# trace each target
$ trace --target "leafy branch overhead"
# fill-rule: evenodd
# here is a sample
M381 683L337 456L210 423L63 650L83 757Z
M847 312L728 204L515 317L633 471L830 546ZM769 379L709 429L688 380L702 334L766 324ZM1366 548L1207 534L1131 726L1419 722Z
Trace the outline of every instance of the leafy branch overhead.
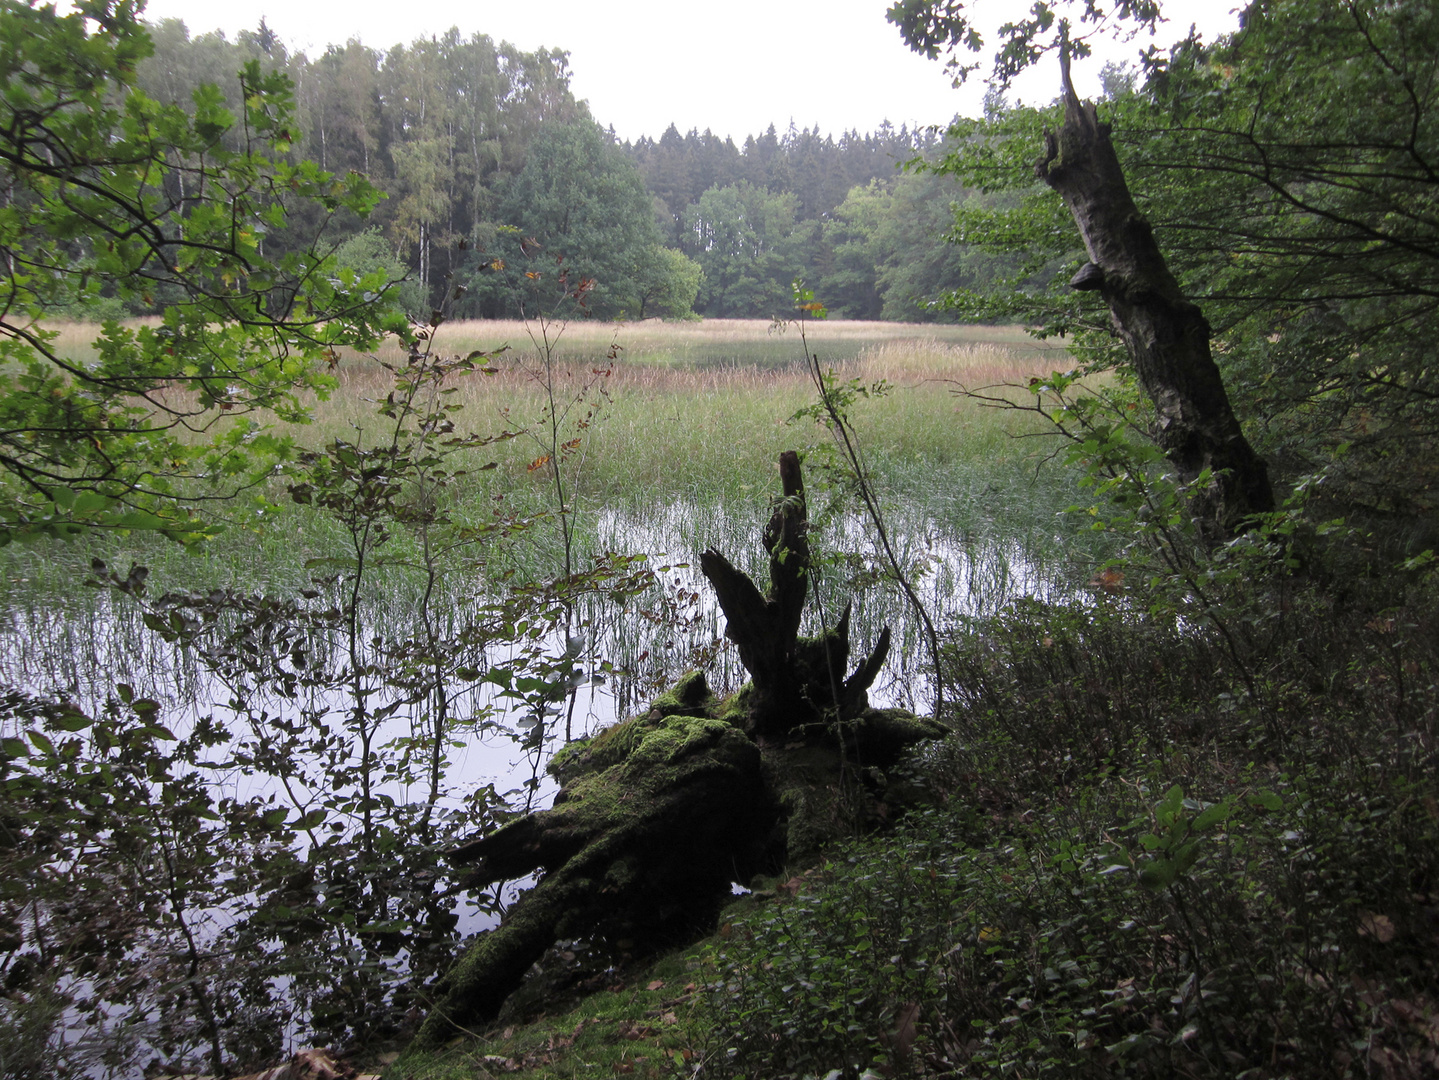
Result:
M7 89L0 110L0 166L7 190L0 222L0 361L15 374L0 401L0 467L9 482L0 540L38 533L66 535L79 525L158 528L182 540L202 527L182 508L232 494L249 482L255 465L285 451L286 441L263 431L251 414L265 409L281 420L304 419L303 395L332 385L325 372L341 346L372 344L383 331L385 276L334 271L323 238L334 214L366 215L381 196L361 174L337 175L286 157L296 134L291 81L251 60L239 73L242 107L232 112L217 86L201 85L188 108L160 102L135 86L136 67L152 49L135 4L122 0L90 0L72 14L6 0L0 25L0 74ZM134 326L107 321L85 356L49 327L56 314L84 315L111 297L163 306L158 324ZM318 209L300 244L267 254L267 238L292 227L296 207Z

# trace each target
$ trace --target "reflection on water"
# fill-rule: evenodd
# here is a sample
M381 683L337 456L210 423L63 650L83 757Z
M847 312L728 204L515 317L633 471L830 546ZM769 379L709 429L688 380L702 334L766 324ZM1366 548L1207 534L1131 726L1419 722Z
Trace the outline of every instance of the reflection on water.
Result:
M471 673L444 690L452 723L435 792L420 771L395 766L426 731L428 703L365 665L404 654L421 636L412 592L370 598L362 614L363 679L335 674L357 668L340 632L313 623L280 631L285 646L255 653L273 672L206 662L200 651L168 642L145 625L145 613L133 598L95 588L14 593L0 623L0 684L71 703L96 716L124 683L135 696L159 702L158 717L182 740L212 717L230 732L229 746L216 747L204 772L219 804L288 807L289 821L333 797L327 786L341 772L353 777L360 757L355 715L379 716L370 741L378 762L371 794L389 800L398 822L430 800L448 836L464 835L497 805L520 811L547 806L556 789L542 766L567 732L581 737L636 711L690 667L703 667L718 694L736 690L746 676L723 635L722 617L698 569L698 552L714 547L761 583L768 572L751 505L736 510L678 502L637 512L606 511L598 515L583 562L606 552L647 552L654 587L620 601L590 592L576 600L568 630L557 624L516 642L484 636L450 667ZM851 635L857 651L868 652L886 624L894 634L889 663L870 693L874 703L927 709L932 691L922 630L881 563L867 521L853 514L816 522L811 537L817 557L806 633L837 620L844 604L852 602ZM899 557L937 626L993 611L1019 595L1049 596L1055 578L1014 544L968 542L926 517L900 515L889 523ZM448 581L441 609L451 640L459 640L493 595L472 570L460 570ZM208 949L261 902L256 893L231 896L236 909L203 905L190 911ZM508 692L501 682L475 673L524 670L539 655L556 672L565 695ZM495 909L450 901L461 935L493 925ZM297 866L313 853L314 832L296 827L292 847ZM277 1000L290 993L291 975L265 974L269 991ZM284 1014L287 1038L298 1038L305 1022L299 1006ZM381 962L397 968L409 961L403 952ZM324 741L295 733L330 730ZM211 971L225 969L218 944ZM361 814L350 809L347 828L354 830ZM356 710L355 686L362 687L364 709ZM0 725L11 736L16 720L7 717Z
M712 546L761 583L766 579L765 554L754 541L753 508L739 512L678 502L634 513L606 509L598 517L593 541L597 551L646 552L656 576L653 591L621 606L587 594L575 618L585 631L586 648L579 660L587 676L563 709L575 737L586 735L635 710L698 661L718 693L736 690L746 675L723 636L722 616L698 568L697 553ZM130 598L93 588L59 594L13 596L0 626L0 682L97 710L123 682L163 704L166 716L179 723L202 712L230 718L237 690L193 654L167 642L144 625L142 612ZM834 622L845 602L853 604L852 631L857 651L867 651L886 624L895 640L889 663L871 694L877 703L923 710L931 689L922 632L899 589L890 580L865 518L850 514L814 529L814 549L823 560L816 570L805 632L817 632L822 617ZM994 611L1018 596L1048 597L1055 589L1054 576L1031 562L1017 544L975 543L947 534L933 521L900 519L890 523L900 559L937 627ZM487 685L455 688L454 715L493 718L483 729L470 730L454 753L450 778L457 786L495 781L501 790L512 790L535 766L517 744L516 706ZM375 632L397 637L416 630L403 624L407 612L392 606L368 615ZM277 715L288 703L250 690L245 696L251 710ZM453 587L449 611L482 597L472 581ZM500 642L475 660L494 666L513 662L513 650ZM380 743L400 734L400 719L383 730ZM339 714L351 704L338 698L322 705ZM560 630L552 632L549 650L563 652ZM594 679L603 660L618 670Z

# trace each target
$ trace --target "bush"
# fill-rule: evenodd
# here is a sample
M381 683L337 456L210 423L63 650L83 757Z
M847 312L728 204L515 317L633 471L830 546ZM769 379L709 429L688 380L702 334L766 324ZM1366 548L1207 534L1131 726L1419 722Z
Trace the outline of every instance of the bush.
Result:
M957 733L919 764L947 806L913 818L892 836L854 843L810 877L797 896L756 905L710 953L718 1074L744 1077L1053 1075L1111 1077L1428 1076L1439 1066L1439 814L1434 765L1437 676L1431 595L1417 584L1386 609L1292 586L1278 602L1269 582L1249 582L1249 596L1213 597L1212 620L1179 616L1107 579L1097 600L1051 605L1025 600L951 638L949 680L962 688L952 718Z

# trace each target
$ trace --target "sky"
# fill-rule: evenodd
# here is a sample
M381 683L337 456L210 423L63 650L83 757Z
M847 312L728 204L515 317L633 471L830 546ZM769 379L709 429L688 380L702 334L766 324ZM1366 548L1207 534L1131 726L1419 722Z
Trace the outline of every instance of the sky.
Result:
M625 140L660 136L671 122L682 131L707 129L739 141L774 124L782 134L791 123L837 136L848 130L873 131L886 119L894 125L943 125L955 116L979 114L984 90L982 77L956 91L941 64L911 53L884 14L890 0L828 0L819 4L790 0L712 0L707 4L669 0L422 0L223 0L148 0L146 19L181 18L193 36L220 29L230 38L265 21L291 49L314 55L352 38L379 50L458 27L464 37L478 32L531 51L542 46L569 52L574 95L589 102L593 117ZM1168 0L1163 6L1170 21L1156 41L1164 45L1185 36L1191 22L1209 39L1236 26L1236 0ZM1051 63L1010 97L1035 104L1057 94L1057 65ZM1096 93L1101 58L1075 64L1076 85L1082 96ZM987 7L1012 18L1019 4L991 0ZM1114 54L1127 60L1138 52L1139 42Z

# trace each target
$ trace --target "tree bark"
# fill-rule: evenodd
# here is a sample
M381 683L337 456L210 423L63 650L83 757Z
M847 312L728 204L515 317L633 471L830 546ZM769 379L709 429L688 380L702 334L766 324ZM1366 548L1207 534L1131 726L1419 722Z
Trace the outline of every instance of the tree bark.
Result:
M1211 329L1200 308L1186 297L1166 263L1150 227L1132 199L1110 137L1110 126L1099 121L1094 103L1079 101L1071 83L1067 45L1060 50L1066 116L1060 130L1046 132L1044 155L1036 162L1036 174L1063 198L1079 228L1091 261L1071 283L1077 289L1098 290L1110 309L1113 326L1124 343L1141 384L1157 410L1157 442L1184 482L1193 482L1206 468L1211 474L1210 484L1192 494L1190 510L1206 545L1220 543L1247 529L1255 515L1275 508L1266 466L1244 437L1210 350Z
M886 658L891 640L887 626L882 632L873 652L846 678L850 654L848 605L835 628L813 639L799 636L811 566L803 483L798 453L786 450L779 459L783 496L764 531L763 543L770 556L770 588L767 595L719 553L709 549L701 554L700 569L711 584L726 618L726 636L735 642L742 663L751 674L752 696L747 709L750 734L779 737L809 724L851 720L869 708L867 692Z

